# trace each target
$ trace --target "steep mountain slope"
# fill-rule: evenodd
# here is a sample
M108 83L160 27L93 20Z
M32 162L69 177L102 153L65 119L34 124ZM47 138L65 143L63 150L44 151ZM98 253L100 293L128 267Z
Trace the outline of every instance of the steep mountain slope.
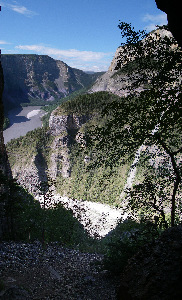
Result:
M109 203L115 202L116 194L118 198L124 184L124 178L122 181L120 177L126 178L127 167L128 163L122 163L122 152L120 152L119 139L117 144L112 138L112 133L108 131L105 137L109 142L105 146L97 148L99 128L104 130L111 117L114 118L109 110L103 119L102 112L110 102L116 103L122 99L108 93L94 93L96 94L79 96L74 100L65 103L59 108L54 111L50 117L48 130L39 129L26 135L25 137L15 140L7 144L8 151L13 172L14 177L16 177L20 183L29 189L31 184L31 189L42 180L42 173L47 174L49 178L56 181L57 190L63 195L80 199L104 202ZM107 154L104 158L104 156L107 150Z
M90 90L90 92L105 91L111 92L119 96L126 96L131 93L136 93L150 88L150 82L156 71L156 69L158 73L161 70L157 70L157 64L154 63L159 59L161 48L160 50L161 41L165 41L167 46L165 39L172 40L172 36L171 32L166 29L158 29L148 34L148 35L145 39L141 41L145 49L143 53L144 59L143 64L138 63L138 57L135 49L128 45L120 46L116 51L115 56L107 72L100 77L99 77ZM145 63L145 71L143 69ZM162 49L164 50L165 45ZM166 60L168 59L166 56ZM169 50L170 52L170 45Z
M49 128L35 131L22 138L13 141L7 145L14 177L24 186L32 192L37 195L36 186L47 177L56 190L62 195L73 199L94 201L123 206L137 218L144 214L149 218L153 218L155 214L159 214L165 224L164 213L169 217L171 206L171 198L175 191L176 203L176 210L178 217L181 211L180 198L181 192L180 175L181 169L180 122L181 96L180 83L181 77L180 62L175 74L174 67L177 63L176 58L181 59L181 53L176 46L169 49L165 44L161 53L161 45L157 35L156 39L152 37L152 41L157 48L152 54L157 56L151 60L149 55L145 57L143 65L147 67L142 70L145 81L141 75L141 70L134 53L130 58L130 62L125 58L131 54L126 49L119 48L108 72L101 77L93 87L92 93L79 96L63 104L52 112L49 122ZM159 62L159 54L163 56L166 73L162 71L157 82L155 76L158 76ZM140 93L132 88L137 78L141 79L142 85L138 85ZM166 66L165 56L171 55L172 63ZM108 91L93 92L94 89L104 89ZM146 78L153 79L149 82L145 83ZM148 44L145 39L144 45ZM122 56L123 50L126 55Z
M155 183L156 193L160 193L159 204L163 197L163 206L168 214L170 205L169 197L171 193L173 185L173 172L169 156L165 152L163 148L145 141L148 137L152 136L151 132L154 129L161 112L156 109L155 116L152 120L146 118L150 111L155 109L149 95L143 95L143 98L121 98L107 92L92 93L94 94L83 95L63 104L52 113L49 122L49 129L39 129L29 133L24 137L16 140L12 140L7 146L11 165L14 177L18 179L19 183L35 195L37 195L37 186L48 177L51 184L62 196L66 196L73 199L93 201L117 205L125 206L125 195L124 194L128 181L131 188L133 184L137 186L144 184L145 178L149 178L151 184ZM160 189L160 184L168 183L164 190L164 194L169 195L165 198ZM155 209L149 207L150 214L154 214L157 209L157 203ZM145 204L135 214L139 212L145 211ZM176 132L178 139L180 134ZM179 157L179 167L180 165L180 155ZM141 149L138 155L138 149Z
M2 55L2 64L4 71L4 83L5 81L4 89L3 100L6 111L13 106L17 106L21 103L27 102L33 104L45 104L55 100L57 100L68 95L73 92L83 88L86 88L92 84L96 79L100 75L103 73L88 74L80 70L72 68L67 65L63 62L52 58L46 55Z

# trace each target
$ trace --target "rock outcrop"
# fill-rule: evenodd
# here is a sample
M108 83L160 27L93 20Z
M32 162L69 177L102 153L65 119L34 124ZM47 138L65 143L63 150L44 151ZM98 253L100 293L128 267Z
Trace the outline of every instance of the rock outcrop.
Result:
M72 68L63 62L52 58L46 55L2 55L2 65L4 69L4 89L3 100L6 111L13 107L17 107L20 103L29 102L36 104L37 103L41 104L62 98L73 92L86 87L92 84L101 73L88 74L80 70Z
M148 82L146 77L144 81L144 74L145 70L140 70L139 66L135 66L135 61L133 64L133 73L131 70L128 72L125 68L128 63L130 63L130 67L131 69L131 63L137 58L136 53L137 52L132 49L128 45L126 45L118 48L116 51L115 55L107 72L98 78L94 84L91 88L89 92L91 93L101 91L107 91L115 94L121 97L126 96L132 92L137 93L142 91L147 88ZM155 32L151 32L142 42L144 46L144 51L145 55L149 55L151 48L151 38L153 41L157 41L156 45L159 39L172 38L171 32L165 29L157 29ZM150 70L148 70L146 74L150 75ZM138 82L135 87L134 83ZM137 81L141 78L141 82ZM156 48L156 54L157 52L157 45Z
M168 21L168 25L170 30L180 46L182 47L182 36L181 34L182 30L181 11L181 4L179 0L155 0L158 8L163 11L167 14Z
M83 124L85 124L92 116L80 115L72 113L67 113L61 114L56 110L52 112L49 121L49 129L46 133L49 142L46 145L46 153L41 146L36 145L32 152L29 148L29 152L25 156L23 152L23 154L17 155L15 150L12 154L11 150L13 149L9 149L9 153L11 157L11 162L13 156L12 172L13 176L21 186L23 186L30 193L37 197L40 193L39 194L40 183L48 180L57 180L58 176L64 179L68 179L71 175L71 170L72 168L70 160L70 156L71 152L70 147L75 142L79 144L84 145L84 139L83 135L79 131Z
M117 66L122 55L123 51L123 47L119 47L116 51L115 55L107 72L102 75L102 76L98 78L90 90L91 93L96 92L102 91L106 91L110 92L119 96L126 96L128 93L127 84L129 88L131 83L129 78L128 78L126 74L122 73L118 73L118 69ZM122 69L126 62L124 61L123 61L120 67Z
M181 281L182 277L182 259L181 255L182 251L182 226L167 229L158 240L140 250L129 262L122 275L121 282L121 286L119 291L118 300L128 299L129 300L145 300L143 299L151 300L155 299L166 300L177 300L181 299L182 291Z
M35 196L38 194L38 189L40 188L40 184L41 182L45 182L47 179L46 171L47 169L47 165L41 153L37 153L39 154L34 155L31 157L29 157L28 161L22 161L20 166L19 162L15 163L14 167L12 168L12 172L13 176L21 186L23 186L27 191Z
M49 121L49 126L51 135L55 136L52 146L52 150L50 166L49 172L52 178L54 179L61 174L63 178L67 178L71 176L71 166L69 156L70 152L69 147L75 139L79 143L83 143L83 139L80 139L79 128L89 120L90 116L79 116L75 114L61 115L56 113L56 109L51 115Z

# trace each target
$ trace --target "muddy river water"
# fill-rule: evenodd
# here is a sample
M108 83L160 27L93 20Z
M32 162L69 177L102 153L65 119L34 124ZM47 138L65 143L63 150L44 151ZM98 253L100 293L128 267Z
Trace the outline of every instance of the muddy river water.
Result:
M17 108L10 110L8 116L10 120L10 126L3 132L5 144L11 140L11 139L26 135L27 132L35 129L42 126L42 123L41 118L45 113L45 111L41 110L41 106L27 106L29 107Z

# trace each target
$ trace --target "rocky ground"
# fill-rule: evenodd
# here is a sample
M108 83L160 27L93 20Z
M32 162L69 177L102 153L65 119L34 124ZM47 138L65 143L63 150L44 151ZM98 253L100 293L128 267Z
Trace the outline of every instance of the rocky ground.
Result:
M116 292L119 285L119 281L118 277L111 277L106 271L101 268L100 263L102 262L103 256L99 254L82 253L75 250L65 248L56 243L50 245L45 248L42 247L41 243L35 242L31 244L27 244L10 242L11 243L0 243L0 299L7 300L18 299L16 300L35 299L80 300L112 300L116 299Z
M5 300L55 299L60 300L165 300L182 300L182 226L170 228L163 233L160 238L143 247L130 259L121 276L116 277L112 276L102 267L103 255L91 253L82 253L77 250L69 249L64 247L58 243L53 243L43 248L40 242L36 242L29 244L10 242L4 242L0 244L0 299Z
M115 208L105 204L88 201L82 201L74 199L71 199L67 197L62 197L58 194L53 197L56 204L61 202L66 209L72 209L73 214L84 227L90 236L97 238L101 238L107 235L111 231L116 228L119 221L120 220L124 221L127 217L127 213L122 210L124 209ZM39 200L41 203L40 199Z

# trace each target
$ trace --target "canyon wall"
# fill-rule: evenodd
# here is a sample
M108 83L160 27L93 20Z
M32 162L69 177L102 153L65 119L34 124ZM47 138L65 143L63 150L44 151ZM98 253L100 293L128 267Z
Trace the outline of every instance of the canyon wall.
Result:
M4 143L3 132L3 128L4 116L2 98L3 91L4 85L3 70L0 61L0 239L3 238L4 234L7 232L8 228L7 224L6 211L6 206L9 200L9 197L8 180L11 176L11 171L9 165L8 159Z
M151 66L151 70L146 71L147 67L147 62L145 68L141 68L137 67L136 51L132 50L128 45L117 47L115 55L107 72L98 78L91 88L89 92L91 93L101 91L105 91L110 92L117 95L121 97L129 95L132 92L137 93L148 88L149 78L149 74L151 79L154 74L152 70L153 66ZM154 43L152 46L155 50L157 55L161 49L160 43L158 43L157 39L163 40L167 39L171 40L172 36L171 32L165 29L159 29L154 32L151 32L142 42L144 46L145 55L149 55L147 54L150 53L152 39ZM131 69L131 62L133 62L133 66ZM126 69L128 64L128 70Z
M4 72L4 87L3 100L5 112L12 107L16 107L22 103L26 103L42 105L65 97L72 93L88 86L92 84L101 73L88 74L80 70L72 68L63 62L52 58L46 55L14 55L2 55L2 65Z

